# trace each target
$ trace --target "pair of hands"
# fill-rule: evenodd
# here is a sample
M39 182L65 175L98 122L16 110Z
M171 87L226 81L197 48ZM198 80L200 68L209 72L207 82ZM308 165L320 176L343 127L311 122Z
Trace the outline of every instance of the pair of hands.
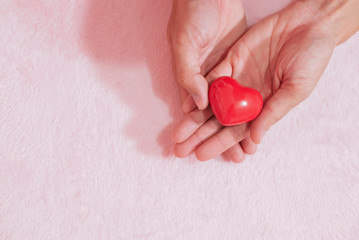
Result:
M177 80L184 111L186 115L172 133L172 138L175 143L175 155L179 157L185 157L194 152L199 160L208 160L221 154L235 162L242 162L247 154L254 154L266 131L311 93L329 61L336 43L332 33L327 25L318 20L315 12L307 4L300 1L294 2L282 10L262 20L247 30L246 22L243 8L239 0L174 0L172 13L168 28L168 39L172 52L174 72ZM257 89L262 95L264 102L263 110L258 117L250 123L229 127L224 127L219 123L208 105L208 85L219 76L231 76L245 86Z

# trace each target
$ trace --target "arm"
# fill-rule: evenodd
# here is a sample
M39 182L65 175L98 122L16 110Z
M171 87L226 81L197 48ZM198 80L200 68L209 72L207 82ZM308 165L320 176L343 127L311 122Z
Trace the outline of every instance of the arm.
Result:
M359 0L300 0L318 16L318 21L322 24L326 24L331 32L333 33L333 38L337 46L342 43L352 36L352 35L359 30Z
M359 0L298 0L293 2L285 8L260 21L248 30L244 36L232 47L227 56L209 75L214 79L220 76L231 76L239 81L243 85L254 88L260 91L265 103L261 113L250 125L250 131L248 131L248 124L222 128L216 126L214 118L208 118L205 112L194 112L190 114L198 114L192 119L205 119L201 122L191 123L190 121L182 122L177 130L179 133L190 125L197 125L195 133L183 143L178 144L178 148L185 146L194 150L198 158L202 160L207 160L216 156L246 138L249 134L253 142L259 144L269 128L277 122L299 103L309 96L327 65L332 54L334 47L345 41L359 29ZM195 145L193 139L198 139ZM208 126L214 126L211 130ZM205 136L199 140L199 136Z

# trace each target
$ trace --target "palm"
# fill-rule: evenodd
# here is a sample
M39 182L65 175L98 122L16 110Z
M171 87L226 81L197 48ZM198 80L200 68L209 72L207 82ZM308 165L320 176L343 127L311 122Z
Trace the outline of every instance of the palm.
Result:
M261 22L253 27L229 52L228 57L233 67L231 75L241 83L246 86L258 89L261 93L265 102L275 94L279 89L284 87L290 91L301 91L303 94L303 98L312 91L317 82L312 79L318 80L329 60L333 49L333 44L323 33L309 25L298 28L289 26L290 20L286 19L280 19L276 22L273 21L274 16ZM288 31L283 31L280 21L286 24Z
M211 68L221 61L219 60L227 51L243 33L246 29L246 25L240 1L234 0L206 0L206 4L202 4L200 0L188 2L188 5L183 7L189 8L188 11L181 11L181 13L188 14L188 16L183 16L184 21L182 26L190 36L189 36L199 51L200 61L204 75Z
M269 111L274 108L271 104L274 98L280 98L282 93L289 92L296 98L298 103L310 94L328 62L334 46L327 36L325 31L309 24L301 25L299 20L293 16L292 12L285 10L260 22L251 28L232 48L229 52L226 59L219 64L210 74L211 80L223 75L230 76L236 79L243 85L259 90ZM199 122L195 133L187 140L177 145L177 150L188 149L196 149L196 155L201 159L205 160L216 156L250 135L250 124L244 124L237 126L223 128L218 125L210 109L201 112L197 111L190 114L203 116L203 122ZM283 104L291 104L294 108L294 103L287 102ZM306 13L300 12L303 17ZM198 116L191 119L200 118ZM213 126L210 131L209 126Z

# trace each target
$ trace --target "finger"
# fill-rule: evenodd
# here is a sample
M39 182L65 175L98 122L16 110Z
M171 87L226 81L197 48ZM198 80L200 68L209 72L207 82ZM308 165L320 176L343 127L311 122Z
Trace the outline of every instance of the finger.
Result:
M225 57L222 62L211 71L206 77L207 82L210 84L215 80L220 77L225 76L232 76L233 70L232 65L231 65L228 57Z
M235 144L239 142L249 135L249 124L243 124L231 127L227 127L222 130L217 134L212 137L198 147L198 148L195 152L197 159L204 161L208 160L215 157L219 155L231 147Z
M185 114L189 113L193 111L197 108L196 104L193 99L189 94L184 101L182 107L182 109Z
M303 100L307 96L304 92L296 90L290 87L287 87L286 83L283 83L279 90L265 103L263 108L261 112L257 118L252 122L250 134L251 138L254 143L259 144L267 130L284 116L293 108Z
M209 83L213 82L216 79L222 76L229 76L232 74L232 70L231 66L227 60L223 60L221 63L206 76L206 81ZM185 96L185 98L182 98L182 108L184 112L184 113L188 113L196 109L198 107L197 106L193 98L189 95L187 91L184 91L187 93L184 95L182 94L181 96ZM180 90L184 90L184 88L179 86Z
M229 62L227 58L225 58L222 62L209 73L206 77L206 81L209 83L213 82L216 79L222 76L231 76L232 74L232 67ZM187 97L184 101L183 106L183 111L186 113L193 111L196 107L196 105L192 98L191 97Z
M215 118L211 118L211 119L201 126L201 128L199 129L185 141L181 143L175 145L174 150L175 155L179 157L185 157L192 153L201 143L205 141L210 137L219 132L223 127Z
M232 74L232 68L228 60L229 59L224 59L220 64L209 73L206 77L206 79L209 84L215 80L216 79L222 76L231 76ZM196 105L192 98L188 97L186 98L183 104L183 111L186 113L193 111L196 107Z
M201 111L195 111L194 115L189 115L189 118L183 121L177 126L173 132L172 138L174 142L179 143L184 141L190 136L206 121L214 114L210 111L212 115L207 115L208 113L206 109L202 114ZM227 58L226 58L213 70L211 72L206 78L208 82L210 82L221 76L225 75L230 76L232 72L232 68ZM191 102L190 96L185 100L184 107L184 112L192 110L193 106L190 102ZM212 134L217 133L215 128ZM201 120L203 121L198 121L198 119ZM199 116L196 115L199 114Z
M246 154L252 155L256 152L257 148L257 144L256 144L252 141L250 137L246 137L243 141L240 142L240 144L243 150Z
M192 134L196 132L196 130L210 118L213 114L211 109L209 108L208 108L203 111L199 110L196 110L186 115L185 116L183 120L175 127L172 133L172 140L176 143L180 143L184 141L189 138Z
M173 19L174 15L172 12L167 28L167 40L171 55L172 63L172 71L175 76L176 70L176 68L174 55L174 51L172 43L172 37L171 33L173 25ZM189 95L187 91L176 81L176 82L179 92L182 106L185 100ZM175 2L173 5L173 9L175 6Z
M193 98L196 103L197 107L202 110L206 108L208 104L208 98L207 93L208 89L208 85L205 79L201 74L201 65L199 57L199 49L193 46L191 42L186 40L179 42L172 39L172 43L174 51L174 55L176 67L176 78L180 85L184 87Z
M227 150L223 153L226 157L227 158L236 163L240 163L244 161L245 157L245 154L243 149L239 143L236 144Z
M181 85L177 83L178 90L180 95L181 102L182 106L186 100L190 95L188 93Z

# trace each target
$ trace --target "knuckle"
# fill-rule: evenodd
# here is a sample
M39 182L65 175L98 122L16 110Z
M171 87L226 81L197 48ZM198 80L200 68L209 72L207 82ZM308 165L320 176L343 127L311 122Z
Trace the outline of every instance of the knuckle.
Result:
M238 62L238 61L240 57L239 58L239 54L238 52L233 50L232 48L228 53L225 59L233 65L237 62Z
M243 139L245 135L249 128L247 124L245 126L241 125L236 126L232 127L232 129L233 135L236 141L239 141Z
M244 57L243 55L243 51L246 51L244 52L248 53L248 49L246 44L242 41L241 41L231 49L228 53L226 59L232 66L235 66L242 61Z
M203 140L204 138L205 140L205 135L199 131L197 131L193 134L194 136L198 142L202 142Z
M177 72L177 79L178 83L182 85L183 86L187 86L188 84L188 78L186 73L184 72Z
M214 137L216 141L221 147L222 150L223 148L223 151L227 150L230 146L229 147L227 143L226 145L226 142L221 138L223 137L220 137L217 133Z
M185 82L185 78L183 77L178 74L177 75L177 80L179 84L183 86Z
M185 46L189 44L189 41L188 36L185 32L181 31L174 31L176 32L172 32L173 37L173 41L176 46Z
M219 70L215 68L216 69L214 69L208 74L206 78L208 82L211 82L215 80L220 76L221 76L221 73L217 71Z
M213 129L210 125L206 124L204 124L201 128L196 131L195 134L198 139L202 141L205 139L206 139L210 136L213 135L214 130L217 131L217 129L215 128Z

